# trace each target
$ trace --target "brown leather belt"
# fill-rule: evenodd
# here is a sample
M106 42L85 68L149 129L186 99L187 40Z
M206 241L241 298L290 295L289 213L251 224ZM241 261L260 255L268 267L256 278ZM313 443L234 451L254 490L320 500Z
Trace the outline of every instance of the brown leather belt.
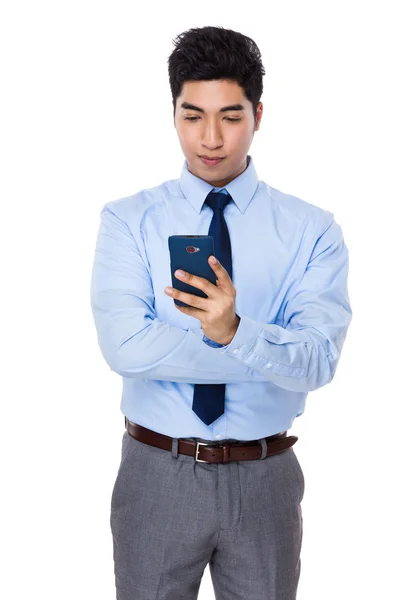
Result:
M182 439L178 437L178 453L194 457L197 462L211 463L250 460L260 459L262 452L262 448L261 444L258 440L224 443L214 441L209 443ZM135 439L146 444L169 451L171 451L173 438L169 436L159 433L132 422L125 417L125 423L128 434ZM266 437L267 451L265 458L284 451L296 443L298 436L287 436L287 430L280 433Z

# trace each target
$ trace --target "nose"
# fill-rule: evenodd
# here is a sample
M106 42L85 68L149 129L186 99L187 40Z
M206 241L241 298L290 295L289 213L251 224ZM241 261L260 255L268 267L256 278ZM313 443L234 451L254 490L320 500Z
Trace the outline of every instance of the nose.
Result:
M202 145L207 148L211 151L213 151L222 146L223 144L221 132L219 125L214 121L207 121L204 127L202 142Z

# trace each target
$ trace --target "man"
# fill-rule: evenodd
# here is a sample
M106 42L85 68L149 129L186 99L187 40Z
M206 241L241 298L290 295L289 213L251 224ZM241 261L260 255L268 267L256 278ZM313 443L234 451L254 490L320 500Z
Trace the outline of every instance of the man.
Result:
M292 447L298 438L287 434L295 419L303 413L308 392L332 382L352 315L347 289L348 253L341 230L332 213L276 189L259 180L249 148L261 121L263 108L261 101L263 68L258 47L248 36L219 27L193 28L178 37L168 63L174 110L174 123L185 159L180 177L106 204L102 210L92 275L91 302L100 349L110 369L124 377L121 410L125 417L121 462L111 498L111 525L117 598L121 600L191 600L197 598L204 569L209 564L216 600L295 600L301 566L303 471ZM206 293L205 297L178 291L171 283L169 235L213 235L217 264L211 264L217 284L187 272L182 280ZM175 298L189 306L176 306Z

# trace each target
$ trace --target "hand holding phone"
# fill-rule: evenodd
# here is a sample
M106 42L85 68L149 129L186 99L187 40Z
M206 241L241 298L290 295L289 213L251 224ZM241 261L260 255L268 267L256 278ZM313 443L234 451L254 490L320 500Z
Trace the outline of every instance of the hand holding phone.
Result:
M206 279L216 286L216 277L208 262L209 257L214 254L214 240L213 236L205 235L173 235L168 238L170 257L171 275L172 287L184 292L193 294L207 299L207 295L201 290L184 282L176 277L174 273L178 269ZM174 302L179 306L190 306L179 300L174 298Z

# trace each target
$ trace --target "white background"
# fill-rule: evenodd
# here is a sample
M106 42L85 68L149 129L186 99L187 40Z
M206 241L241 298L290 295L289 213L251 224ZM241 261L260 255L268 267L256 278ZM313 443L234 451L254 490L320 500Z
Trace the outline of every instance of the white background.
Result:
M343 231L350 256L349 290L354 314L334 382L308 395L306 411L291 431L300 437L295 449L304 471L306 486L303 504L304 532L298 600L415 598L416 518L415 468L416 372L416 225L416 25L411 2L330 1L322 2L181 3L97 2L4 2L0 13L1 97L1 268L1 456L2 460L0 596L12 600L35 596L47 600L115 599L110 525L110 498L119 462L124 420L119 409L122 379L109 370L100 353L89 302L90 275L101 207L104 203L179 176L184 159L173 124L167 65L173 38L190 27L221 25L251 36L259 46L265 67L263 120L250 149L261 181L333 212ZM207 566L198 599L215 599Z

